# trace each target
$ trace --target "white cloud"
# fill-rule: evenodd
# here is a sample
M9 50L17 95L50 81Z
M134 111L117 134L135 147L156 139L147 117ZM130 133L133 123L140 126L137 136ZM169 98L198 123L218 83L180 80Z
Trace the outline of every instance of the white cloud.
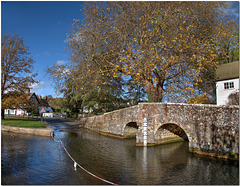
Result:
M58 97L63 97L63 95L59 93L55 93L57 92L53 89L55 88L53 87L51 82L47 82L41 81L39 83L35 83L30 87L31 89L32 94L33 92L37 95L40 95L44 97L45 96L51 95L55 98Z
M46 82L40 81L39 83L35 83L31 85L32 92L36 91L40 89L43 89L49 86L51 86L51 83L50 82Z
M55 93L52 86L51 87L51 83L49 82L39 81L41 82L32 84L30 88L31 88L31 92L33 92L37 95L43 95L41 96L51 95L55 94Z
M58 60L56 63L56 65L63 65L67 63L67 61L62 60Z

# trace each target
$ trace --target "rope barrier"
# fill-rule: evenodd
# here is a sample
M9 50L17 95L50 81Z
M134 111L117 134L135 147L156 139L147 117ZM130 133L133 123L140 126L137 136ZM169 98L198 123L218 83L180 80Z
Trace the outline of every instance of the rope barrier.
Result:
M52 135L52 137L55 142L60 143L67 154L72 160L74 163L74 167L76 171L76 165L78 166L83 170L92 176L102 181L112 185L118 185L114 183L99 177L92 173L87 170L77 163L74 159L68 152L64 145L63 144L61 140L56 140Z

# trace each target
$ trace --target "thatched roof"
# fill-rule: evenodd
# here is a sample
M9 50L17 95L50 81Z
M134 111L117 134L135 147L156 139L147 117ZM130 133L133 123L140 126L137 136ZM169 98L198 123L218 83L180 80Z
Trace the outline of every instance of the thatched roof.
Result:
M239 78L239 61L234 61L236 62L227 63L219 66L216 72L216 80L218 81L232 79Z

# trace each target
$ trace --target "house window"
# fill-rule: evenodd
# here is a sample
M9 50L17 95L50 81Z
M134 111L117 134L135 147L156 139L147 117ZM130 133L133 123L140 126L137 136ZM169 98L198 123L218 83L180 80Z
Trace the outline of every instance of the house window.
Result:
M230 88L234 88L234 82L230 82Z
M224 89L230 89L234 88L234 82L226 82L228 83L224 83Z

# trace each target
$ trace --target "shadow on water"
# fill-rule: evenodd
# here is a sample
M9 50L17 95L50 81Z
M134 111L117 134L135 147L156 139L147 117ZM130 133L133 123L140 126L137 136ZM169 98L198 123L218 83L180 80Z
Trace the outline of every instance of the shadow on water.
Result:
M68 124L64 123L59 120L50 120L52 126L55 131L55 139L61 139L70 154L78 163L89 171L98 176L118 184L125 184L129 185L134 184L152 185L171 184L177 185L182 184L188 185L203 184L239 184L239 168L230 164L222 163L210 160L197 158L188 153L188 142L168 144L152 147L136 147L135 139L127 139L123 140L108 137L83 129L78 128L76 124ZM16 134L14 139L9 133L2 133L2 184L29 184L40 185L49 184L78 185L107 184L83 172L79 167L75 172L73 165L73 161L68 157L63 148L59 148L59 144L54 142L51 138L24 135Z

